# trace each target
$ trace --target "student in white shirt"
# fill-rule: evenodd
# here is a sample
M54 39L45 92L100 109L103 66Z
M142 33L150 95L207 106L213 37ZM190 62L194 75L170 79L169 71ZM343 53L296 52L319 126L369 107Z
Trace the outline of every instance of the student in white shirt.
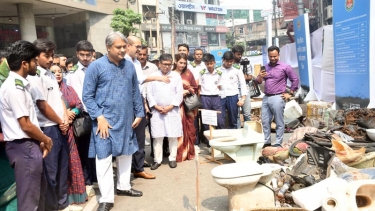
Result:
M41 131L36 114L33 101L30 92L30 85L26 78L28 74L32 75L36 75L36 58L39 54L38 50L32 43L20 40L14 43L8 50L7 60L11 71L0 89L0 117L4 138L6 142L6 152L10 163L13 168L16 182L17 202L17 209L21 211L32 210L45 210L45 189L47 184L43 172L43 160L51 150L52 146L52 140Z
M46 181L50 181L48 184L46 198L46 210L58 210L65 209L68 205L68 187L67 183L68 177L68 156L67 140L65 135L69 126L69 119L66 112L66 107L56 79L54 75L49 69L52 65L55 46L54 43L46 39L38 39L33 43L39 51L37 72L37 76L28 76L27 78L30 83L30 92L34 101L39 124L43 132L52 139L53 145L52 149L48 156L44 160L48 177Z
M229 129L237 129L237 125L238 107L243 105L247 94L246 91L246 85L244 75L239 69L232 66L234 61L234 55L232 51L228 51L224 53L222 58L223 62L222 66L217 69L223 72L221 79L221 86L220 90L222 110L221 117L224 122L226 112L228 112ZM238 97L239 93L239 83L240 85L240 91L241 89L240 97Z
M208 69L201 70L199 73L199 91L202 104L202 109L221 111L222 110L220 94L220 87L222 72L218 69L214 68L216 63L215 58L212 54L206 54L204 59L205 61L205 65ZM218 124L217 124L220 128L224 128L224 122L218 113ZM208 131L208 125L204 125L204 129Z

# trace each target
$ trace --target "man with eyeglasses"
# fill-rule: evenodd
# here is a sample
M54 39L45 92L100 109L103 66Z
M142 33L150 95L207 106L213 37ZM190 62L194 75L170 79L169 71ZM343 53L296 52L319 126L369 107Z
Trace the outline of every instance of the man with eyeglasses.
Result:
M93 45L89 41L85 40L80 40L76 45L76 55L78 59L78 64L77 62L78 69L74 72L66 76L67 85L71 86L76 92L84 107L85 113L87 110L82 99L82 94L83 90L84 80L87 68L91 62L92 53L94 50ZM77 147L79 154L81 160L82 168L84 175L86 190L89 196L95 195L95 191L94 191L92 186L94 182L97 182L96 174L95 159L88 157L90 138L91 134L87 134L87 135L77 138Z
M159 81L165 83L171 82L167 76L145 76L143 73L141 63L137 60L138 54L142 48L141 42L139 38L135 36L130 36L126 38L128 41L126 51L125 59L132 62L135 67L138 80L139 87L140 93L143 94L144 83L154 81ZM134 170L134 177L140 177L146 179L154 179L157 177L153 175L144 171L144 165L145 155L144 151L145 143L145 128L147 123L146 121L146 117L143 117L140 123L134 130L136 134L137 138L138 146L138 150L133 154L133 158L132 163ZM146 101L142 95L141 95L142 101L144 104L144 108L147 106Z
M160 57L159 71L150 75L153 76L170 76L170 83L167 84L156 81L148 83L147 88L147 99L153 115L151 119L151 127L152 136L154 139L154 162L151 166L151 170L156 170L161 164L163 157L163 141L164 137L168 137L170 151L169 160L169 164L170 168L176 168L177 166L176 160L177 150L177 138L182 136L182 123L179 106L183 98L183 89L182 80L179 74L174 71L171 71L173 59L171 54L162 54Z

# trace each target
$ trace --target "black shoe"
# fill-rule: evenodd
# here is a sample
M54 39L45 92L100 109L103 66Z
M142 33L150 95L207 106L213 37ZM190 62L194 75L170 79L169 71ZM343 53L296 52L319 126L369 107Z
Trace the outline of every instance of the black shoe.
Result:
M118 190L117 188L116 193L117 191L117 195L122 196L140 197L144 194L140 191L134 190L135 189L125 190Z
M175 161L169 161L169 164L170 168L176 168L177 166L177 162Z
M151 170L155 170L162 164L156 163L158 162L154 162L151 166L150 168Z
M143 165L144 168L148 168L152 166L150 164L145 162Z
M271 146L274 147L282 148L283 147L279 144L275 144Z
M270 147L272 145L270 144L264 144L262 148L263 149L267 147Z
M98 208L97 211L108 211L112 209L114 205L115 204L111 203L103 202L104 203L100 203Z

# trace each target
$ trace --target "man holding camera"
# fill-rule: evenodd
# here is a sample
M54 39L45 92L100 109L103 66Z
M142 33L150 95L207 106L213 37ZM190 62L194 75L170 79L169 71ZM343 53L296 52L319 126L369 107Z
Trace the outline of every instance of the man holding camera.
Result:
M250 62L245 58L245 59L241 61L243 53L244 53L244 48L241 46L237 45L232 48L232 51L234 55L234 60L233 67L240 69L243 73L245 78L246 84L246 93L247 93L243 106L239 107L238 108L237 124L237 128L241 128L241 122L240 118L241 110L244 118L244 122L252 120L251 119L251 103L249 89L249 84L252 80L252 69L250 65L249 66ZM239 93L241 93L241 87L239 83L238 87L239 89Z

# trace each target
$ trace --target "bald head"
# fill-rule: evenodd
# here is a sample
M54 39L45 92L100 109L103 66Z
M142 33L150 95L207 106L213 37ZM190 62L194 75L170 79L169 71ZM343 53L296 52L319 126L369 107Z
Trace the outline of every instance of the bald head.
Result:
M133 60L136 60L138 56L138 54L141 49L142 45L141 46L141 41L138 37L134 36L128 36L127 39L128 40L127 53Z
M130 43L131 44L135 42L139 42L137 41L141 42L139 38L135 36L131 35L127 37L127 38Z

